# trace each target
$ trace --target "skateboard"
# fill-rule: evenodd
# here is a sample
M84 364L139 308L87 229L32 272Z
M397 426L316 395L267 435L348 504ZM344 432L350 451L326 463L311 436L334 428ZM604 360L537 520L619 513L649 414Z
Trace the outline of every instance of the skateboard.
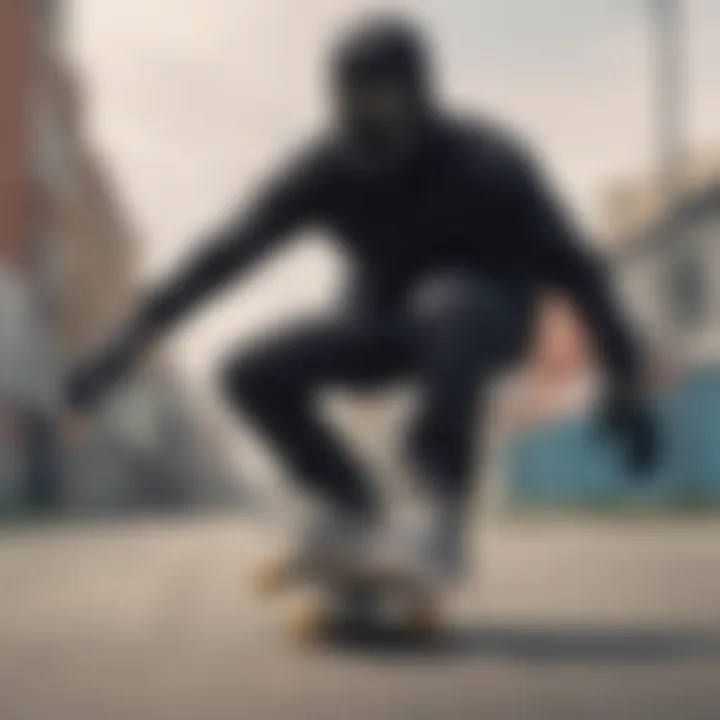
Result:
M293 595L297 590L299 597L285 617L284 629L290 639L302 645L315 645L336 641L388 640L418 644L433 643L441 637L443 629L441 599L438 593L430 590L409 573L329 566L303 567L283 559L274 559L261 564L257 569L254 581L255 590L265 598Z

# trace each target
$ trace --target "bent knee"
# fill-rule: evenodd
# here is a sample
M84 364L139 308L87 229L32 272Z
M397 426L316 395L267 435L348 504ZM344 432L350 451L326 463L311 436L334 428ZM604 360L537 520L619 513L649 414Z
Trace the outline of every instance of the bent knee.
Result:
M297 378L297 374L270 353L255 349L239 357L235 356L221 368L220 377L221 392L235 404L255 409L264 405L287 401L292 398L302 394L302 387Z

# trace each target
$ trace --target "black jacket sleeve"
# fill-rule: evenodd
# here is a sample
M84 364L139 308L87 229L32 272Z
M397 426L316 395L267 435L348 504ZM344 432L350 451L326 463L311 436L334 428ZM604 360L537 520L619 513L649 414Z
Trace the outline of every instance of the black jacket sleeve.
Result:
M586 243L551 188L527 154L517 154L514 159L510 183L514 207L522 227L522 234L528 244L528 259L532 272L540 282L564 292L575 305L581 317L593 334L600 356L614 381L624 384L635 384L641 371L641 358L638 345L622 310L613 297L609 274L601 257Z
M319 212L326 178L326 167L318 152L299 159L266 186L247 210L232 217L210 232L199 250L178 272L147 295L136 318L133 330L138 337L144 339L163 331L195 307L212 292L218 290L273 250L279 239L308 222L312 221Z

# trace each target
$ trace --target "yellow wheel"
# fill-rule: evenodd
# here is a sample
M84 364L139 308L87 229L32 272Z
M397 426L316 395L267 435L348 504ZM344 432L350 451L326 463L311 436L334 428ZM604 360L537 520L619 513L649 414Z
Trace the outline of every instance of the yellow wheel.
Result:
M253 579L253 585L256 591L263 595L274 595L284 590L291 584L292 578L292 569L289 563L285 559L278 558L267 560L256 568Z
M290 613L287 629L289 636L298 644L302 646L310 646L322 641L327 633L330 621L328 607L318 598L309 598L295 606Z
M413 639L424 642L430 642L438 638L442 631L443 627L442 614L439 607L435 602L429 600L413 603L408 610L406 625Z

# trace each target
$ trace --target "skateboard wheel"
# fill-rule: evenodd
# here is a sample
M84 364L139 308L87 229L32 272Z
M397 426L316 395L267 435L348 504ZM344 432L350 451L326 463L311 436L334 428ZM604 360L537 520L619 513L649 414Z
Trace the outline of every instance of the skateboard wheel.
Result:
M270 595L278 593L287 587L290 583L292 573L289 565L285 560L278 559L268 561L262 564L256 569L253 580L253 585L258 592L264 595Z
M317 643L323 639L328 627L328 611L320 601L307 601L296 607L291 614L288 625L289 634L296 643L303 646L308 646Z
M431 641L435 639L440 635L442 628L442 619L440 611L438 607L431 603L426 603L410 608L407 618L407 626L409 631L413 638L422 641Z

